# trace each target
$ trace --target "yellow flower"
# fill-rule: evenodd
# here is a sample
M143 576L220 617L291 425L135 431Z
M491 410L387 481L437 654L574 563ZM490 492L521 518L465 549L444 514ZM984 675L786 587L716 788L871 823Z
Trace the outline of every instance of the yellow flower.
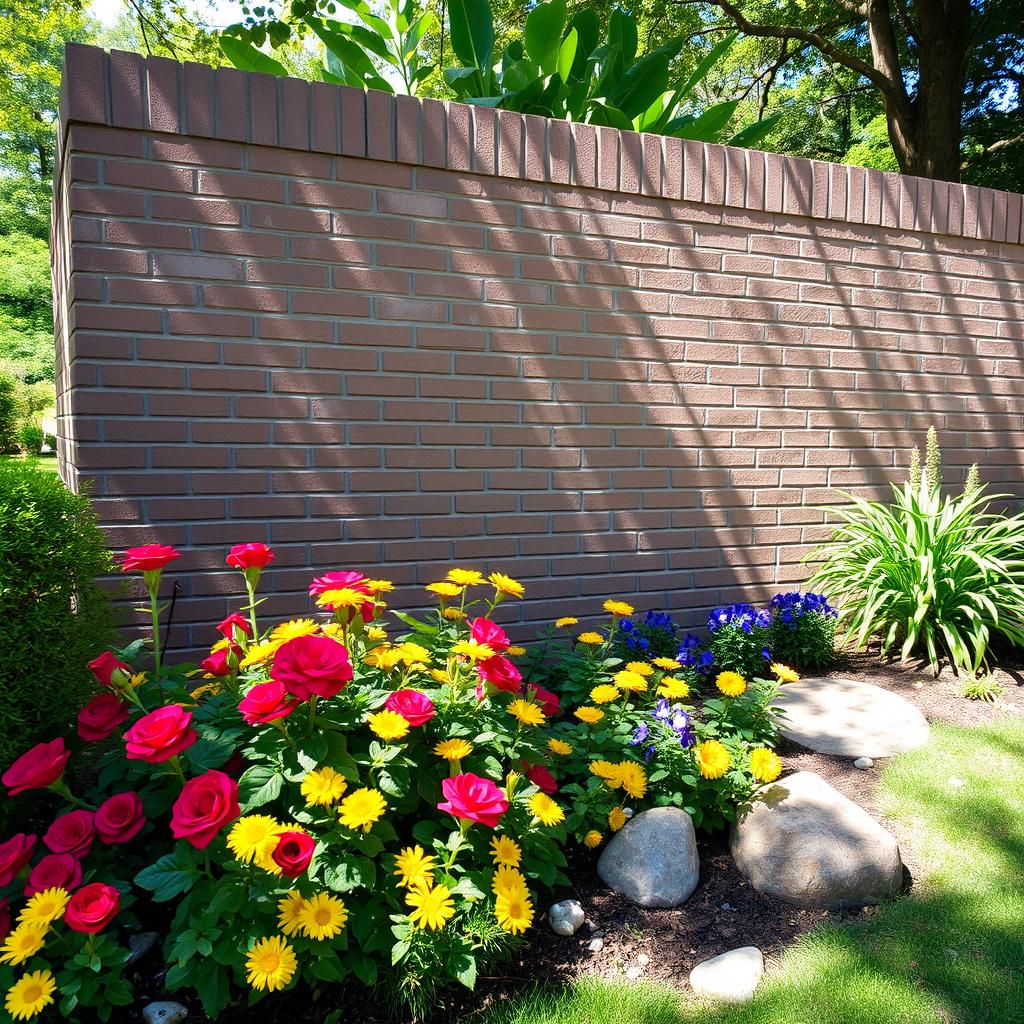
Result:
M492 878L492 889L495 895L506 895L517 892L527 892L525 877L517 868L505 865L496 868Z
M144 672L140 672L132 675L130 679L130 684L133 688L137 688L147 681L147 674Z
M221 692L222 687L219 681L205 683L197 687L190 692L190 697L194 700L198 700L205 696L216 696ZM204 674L204 678L213 678L208 674Z
M428 584L425 588L427 591L443 598L451 599L459 596L464 591L462 587L450 582L440 582Z
M619 778L619 766L606 760L595 760L590 763L589 769L592 774L604 780L614 789L620 785Z
M482 644L470 639L458 641L452 647L450 652L454 655L463 656L468 658L472 661L480 661L488 659L495 655L494 650L486 644Z
M604 644L605 638L599 633L592 631L588 631L580 634L577 638L580 643L591 646L596 646Z
M593 849L600 845L602 841L602 834L595 830L591 830L583 837L583 843L588 849Z
M43 947L48 929L47 925L37 926L22 924L10 932L0 949L0 962L15 965L20 964L34 955Z
M364 581L364 586L375 596L394 591L395 587L394 582L380 579L373 579Z
M301 913L305 900L299 892L290 890L278 903L278 925L285 936L293 936L301 930Z
M506 710L521 723L528 726L538 726L544 724L545 716L541 708L537 705L522 699L516 699L511 702Z
M533 815L539 819L544 826L555 826L564 820L564 813L561 807L545 793L539 792L528 800L528 806Z
M601 684L594 687L590 692L590 699L596 704L602 704L609 703L617 699L621 695L618 688L609 684Z
M510 645L505 652L506 656L513 657L520 656L526 653L526 649L520 646Z
M394 873L399 878L398 885L402 887L409 887L421 885L429 886L433 881L433 871L436 866L435 856L426 853L421 846L415 845L401 850L396 856L396 867Z
M646 774L642 766L633 761L623 761L618 766L618 780L625 792L635 799L639 799L645 796L648 784Z
M239 669L246 669L256 664L260 664L273 656L282 644L268 640L261 643L250 645L246 652L245 656L239 664Z
M645 692L648 688L648 684L644 675L628 670L624 670L615 674L613 681L617 687L628 692Z
M44 1008L53 1003L56 984L54 977L50 970L45 969L27 973L14 983L7 993L5 1000L5 1008L14 1020L28 1020L42 1012Z
M257 940L249 950L246 961L248 983L255 989L273 991L285 988L294 976L297 966L297 959L292 946L281 935Z
M608 823L611 831L616 832L622 828L628 819L621 807L615 807L608 813Z
M675 677L665 676L662 679L657 691L659 695L663 696L671 700L676 700L686 698L690 693L689 685L683 680Z
M472 744L465 739L457 738L439 742L434 748L434 753L439 756L449 761L461 760L472 752L473 748Z
M325 766L308 772L301 783L301 792L307 803L313 806L329 806L336 802L344 793L347 788L348 784L345 778L331 767Z
M498 865L516 867L520 866L522 855L521 848L512 838L502 835L492 837L490 847L494 863Z
M770 749L762 747L750 751L750 770L755 779L761 782L767 783L775 781L781 773L782 763L778 755Z
M484 581L484 577L482 573L476 570L470 570L458 568L452 568L446 575L446 579L462 588L470 586L481 585Z
M443 611L443 615L446 620L453 621L460 621L467 617L461 609L453 607L446 607Z
M210 653L213 654L223 649L231 647L234 641L226 637L221 637L223 638L213 644L210 649Z
M18 925L24 924L35 927L46 927L53 921L61 918L70 899L70 895L67 890L59 887L51 887L32 896L21 910L18 917Z
M722 743L716 740L707 740L699 745L696 749L697 763L701 775L706 779L713 780L721 778L731 766L731 760L728 752Z
M680 663L673 659L665 657L658 657L653 659L652 663L659 668L668 671L672 671L677 670L682 667Z
M772 663L769 669L774 673L781 683L795 682L799 680L800 676L795 670L781 663Z
M319 626L315 620L306 618L293 620L280 624L273 629L270 635L270 641L279 645L297 637L311 635L317 632Z
M440 930L455 913L454 903L450 891L446 886L439 884L435 886L422 885L411 888L406 895L406 902L412 909L409 914L410 923L415 926L431 930Z
M369 832L373 824L382 817L387 807L384 797L379 791L371 788L360 788L343 799L339 807L339 818L342 825L353 830L362 828L364 832Z
M525 931L531 926L534 915L534 909L528 893L524 892L501 893L496 897L495 908L495 917L500 927L511 934L517 934Z
M403 662L403 654L400 649L386 644L382 644L368 651L364 657L364 662L371 667L378 668L386 671L393 669Z
M278 835L284 828L275 818L264 815L250 815L238 819L232 827L227 836L227 846L239 861L244 863L259 862L268 858L278 844Z
M633 615L635 611L634 607L625 602L616 600L609 599L604 602L602 606L604 610L616 617L627 617Z
M725 696L734 697L741 695L746 690L746 682L743 676L738 673L730 671L724 671L719 674L716 680L716 686Z
M409 732L409 722L401 715L396 712L388 710L383 710L368 717L368 724L372 732L381 739L390 742L404 738Z
M429 674L435 681L441 685L445 685L450 681L448 675L444 670L438 669L430 669Z
M387 641L387 631L383 628L376 625L367 627L366 636L369 641L374 642Z
M525 591L524 585L502 573L494 572L488 576L488 580L495 589L498 594L516 598L521 598Z
M578 624L578 619L571 617L563 617L556 620L555 624L556 628L567 628Z
M316 602L318 606L323 607L329 606L334 609L347 608L351 609L359 607L371 600L368 595L350 588L341 588L333 590L325 591L318 596Z
M332 621L321 625L321 632L325 635L341 643L344 643L345 637L345 630L340 623ZM367 629L367 637L369 640L380 639L386 639L386 635L375 639Z
M549 740L547 745L549 750L556 755L567 756L571 754L573 750L572 746L568 743L562 740L555 738Z
M586 706L582 706L574 711L574 714L579 720L591 725L595 724L604 717L604 712L597 708Z
M625 665L625 670L639 675L644 677L648 677L654 674L654 668L650 665L644 662L635 662L630 662ZM679 666L675 663L673 663L674 668Z
M420 645L410 641L406 641L399 645L398 649L401 653L403 662L408 666L418 663L429 661L431 656L429 651Z
M348 914L342 898L324 893L320 893L304 901L298 915L301 928L307 937L317 940L329 939L340 933L346 924Z

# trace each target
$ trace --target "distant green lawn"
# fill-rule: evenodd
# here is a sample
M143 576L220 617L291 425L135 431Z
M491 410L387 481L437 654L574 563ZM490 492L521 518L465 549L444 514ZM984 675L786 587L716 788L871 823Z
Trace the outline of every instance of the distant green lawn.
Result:
M0 456L5 461L16 461L28 463L34 465L36 468L56 474L58 471L57 458L54 456Z
M936 724L928 747L894 759L883 773L882 789L888 813L900 820L901 839L926 866L907 897L885 904L870 918L853 924L830 926L808 934L787 951L748 1005L733 1008L702 1005L664 986L588 981L566 991L548 989L490 1014L484 1024L860 1024L1010 1024L1024 1020L1024 720L1013 720L967 730ZM950 777L965 781L964 787L949 786Z

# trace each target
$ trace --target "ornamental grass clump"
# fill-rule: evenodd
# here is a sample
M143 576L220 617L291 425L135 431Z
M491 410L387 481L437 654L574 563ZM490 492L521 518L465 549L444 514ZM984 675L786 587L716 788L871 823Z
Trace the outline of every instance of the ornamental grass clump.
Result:
M38 835L21 831L0 843L1 910L10 923L0 948L0 987L9 1016L27 1021L51 1006L70 1020L89 1008L103 1018L133 998L125 972L136 911L171 924L163 946L168 991L193 989L211 1018L237 999L345 980L390 986L421 1016L448 981L473 987L479 966L508 949L534 924L539 890L567 880L562 875L566 812L550 771L549 722L560 713L559 699L541 686L525 685L513 659L521 652L492 617L501 603L522 597L523 586L508 576L455 568L429 588L440 607L423 622L401 614L399 632L385 603L393 584L352 571L329 572L311 581L310 595L319 615L271 625L258 619L260 575L274 554L262 543L233 547L226 562L243 574L249 601L210 630L212 649L200 666L165 665L159 658L161 576L180 555L173 547L150 545L126 552L121 567L142 574L153 624L152 645L106 652L90 663L97 691L79 713L77 743L51 738L19 756L1 776L9 797L34 801L37 819L52 822ZM96 775L92 784L69 783L64 776L70 759L93 744Z

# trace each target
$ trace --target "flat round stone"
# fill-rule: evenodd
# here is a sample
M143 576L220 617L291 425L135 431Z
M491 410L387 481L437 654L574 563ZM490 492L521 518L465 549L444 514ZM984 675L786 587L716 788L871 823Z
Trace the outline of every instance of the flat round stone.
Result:
M887 757L922 746L929 738L929 726L923 714L911 703L896 693L859 680L825 677L809 677L782 686L775 704L786 712L779 723L782 736L818 753L853 757Z

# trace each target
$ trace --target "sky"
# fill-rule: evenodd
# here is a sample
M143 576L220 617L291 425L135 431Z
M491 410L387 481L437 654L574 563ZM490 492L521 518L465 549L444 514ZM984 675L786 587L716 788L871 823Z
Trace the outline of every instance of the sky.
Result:
M239 5L231 0L186 0L186 5L197 14L204 24L216 27L223 27L233 21L239 20ZM109 26L115 23L121 14L128 6L127 0L92 0L89 9L91 15L104 25Z

